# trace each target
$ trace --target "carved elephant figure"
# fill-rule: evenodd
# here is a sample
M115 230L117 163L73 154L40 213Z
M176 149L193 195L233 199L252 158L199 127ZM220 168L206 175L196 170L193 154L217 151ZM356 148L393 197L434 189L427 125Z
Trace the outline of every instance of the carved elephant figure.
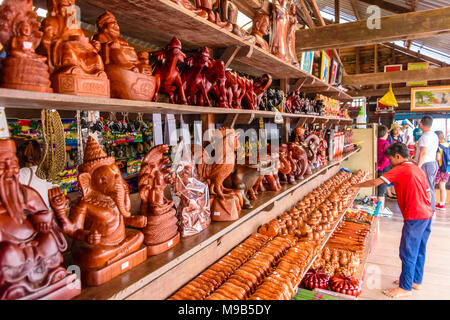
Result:
M288 147L289 151L292 155L292 157L296 163L296 169L293 174L294 174L295 178L299 180L303 179L305 174L311 174L311 168L310 164L308 160L307 152L301 145L294 143L288 143Z
M296 162L292 157L292 153L289 149L287 144L283 144L279 146L279 162L280 160L279 174L281 181L283 181L287 182L291 184L295 184L295 178L294 171L295 173L297 169L297 165Z
M318 166L318 162L319 158L318 157L319 151L320 139L316 134L312 133L310 133L308 137L304 140L304 145L306 148L308 156L308 160L311 166L315 168Z
M256 196L253 190L253 188L259 179L260 178L259 165L253 165L255 166L250 165L236 164L234 168L233 172L224 182L224 186L227 188L240 190L244 201L243 208L245 209L249 209L253 208L249 200L255 200Z

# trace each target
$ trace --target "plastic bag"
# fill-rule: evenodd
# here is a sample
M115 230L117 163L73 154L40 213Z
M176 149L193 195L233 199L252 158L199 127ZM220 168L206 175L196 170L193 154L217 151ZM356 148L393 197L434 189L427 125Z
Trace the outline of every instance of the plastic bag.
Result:
M389 90L379 101L380 104L390 107L398 107L398 103L392 89L392 84L390 84L389 89Z
M175 159L173 160L172 169L176 176L175 181L172 187L172 197L177 209L177 214L179 221L179 230L182 237L188 237L197 234L204 230L209 226L211 221L210 208L209 189L207 184L200 181L198 174L190 153L190 149L183 141L176 147L175 154Z

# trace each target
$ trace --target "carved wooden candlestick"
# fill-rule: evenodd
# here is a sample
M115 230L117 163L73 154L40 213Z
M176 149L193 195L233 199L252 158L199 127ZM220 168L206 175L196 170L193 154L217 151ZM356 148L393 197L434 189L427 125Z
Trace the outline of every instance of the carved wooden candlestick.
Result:
M158 95L160 92L169 95L170 103L176 103L187 104L187 100L184 91L180 73L177 67L177 62L184 62L186 55L181 51L182 47L181 43L175 36L171 42L163 49L153 53L152 54L158 58L158 62L154 70L153 74L156 78L156 85L155 94L152 101L158 101ZM175 101L175 90L178 94L178 101Z
M98 41L101 45L101 49L100 53L105 65L105 70L111 82L111 97L123 99L147 101L151 101L154 95L156 86L156 81L155 77L151 76L152 71L145 54L140 60L134 49L129 43L120 37L120 29L116 19L111 12L107 11L97 19L97 25L99 32L94 37L94 41Z
M70 299L80 293L81 285L75 274L69 275L61 265L63 261L62 253L67 249L67 244L62 233L57 226L53 215L37 191L19 183L19 166L16 154L16 147L13 140L0 140L0 163L2 167L0 174L0 300L24 299L28 300L35 299Z
M267 42L263 37L269 33L270 25L270 23L269 16L261 12L257 12L254 17L253 20L252 35L255 37L256 45L261 48L268 52L270 51L269 46Z
M178 230L178 221L173 201L167 199L163 193L169 183L173 183L173 178L170 173L170 168L166 167L171 164L170 159L165 157L169 150L168 145L160 145L151 149L144 159L139 174L139 180L138 184L141 201L141 213L147 217L147 224L143 231L145 237L143 242L147 247L147 255L156 255L166 251L178 244L180 237Z
M50 85L50 77L46 58L35 53L35 49L39 46L43 34L39 30L40 24L37 20L37 15L33 8L33 0L4 0L0 8L0 41L7 52L7 56L2 62L2 69L0 81L0 86L4 88L45 92L52 92Z
M104 71L104 65L99 54L100 46L98 42L91 43L80 28L76 24L77 19L76 15L77 11L73 9L75 5L75 0L48 0L48 17L42 22L42 29L44 33L41 44L40 51L48 57L49 70L51 74L51 78L52 86L55 92L68 94L89 96L110 97L110 90L108 77Z
M76 264L81 268L83 282L90 287L102 284L131 269L145 260L147 256L147 250L142 244L145 236L138 230L125 228L125 224L139 229L146 225L146 216L131 216L130 210L131 206L128 185L123 179L113 157L108 157L97 142L90 136L86 146L83 164L78 167L79 173L78 180L82 193L80 201L71 208L69 218L66 213L66 200L61 190L56 188L49 191L49 200L63 231L74 239L72 253Z
M211 201L211 208L212 220L217 221L233 221L238 219L243 205L243 198L241 192L238 190L224 188L223 184L225 179L232 173L235 165L235 149L238 143L237 134L234 129L223 127L221 129L215 130L212 136L215 141L212 146L215 151L215 157L216 161L212 160L203 150L201 155L204 159L201 161L196 161L199 174L203 179L209 181Z
M288 61L287 35L288 21L288 14L286 6L287 0L274 0L272 8L272 29L270 45L270 49L272 54L285 61Z

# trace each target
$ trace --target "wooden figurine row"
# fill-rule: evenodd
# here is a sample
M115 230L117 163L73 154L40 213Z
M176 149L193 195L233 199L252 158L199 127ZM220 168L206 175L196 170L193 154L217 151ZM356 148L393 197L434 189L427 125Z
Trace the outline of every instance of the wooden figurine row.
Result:
M295 46L295 33L297 28L296 5L294 0L274 0L272 3L270 16L258 10L255 13L251 35L249 35L237 25L238 9L232 0L220 0L216 1L210 0L196 0L194 5L188 0L170 0L173 2L191 11L226 30L232 32L245 40L249 41L266 51L270 52L277 57L284 61L298 66L298 61ZM264 38L270 31L270 45Z

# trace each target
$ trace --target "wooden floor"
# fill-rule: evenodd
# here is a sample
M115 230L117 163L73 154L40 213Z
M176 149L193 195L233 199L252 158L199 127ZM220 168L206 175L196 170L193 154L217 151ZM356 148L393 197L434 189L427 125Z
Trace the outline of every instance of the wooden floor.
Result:
M380 224L380 230L375 248L370 254L367 262L362 293L359 299L370 299L375 300L390 299L383 294L382 290L395 287L393 281L399 278L401 270L401 262L398 256L398 251L401 235L403 220L396 202L388 201L387 206L394 212L394 216L390 217L381 217ZM424 300L437 299L444 299L448 300L450 297L450 206L447 204L447 212L438 210L431 227L431 233L427 247L427 251L423 284L423 288L419 291L413 290L413 296L399 299L407 300L418 299Z

